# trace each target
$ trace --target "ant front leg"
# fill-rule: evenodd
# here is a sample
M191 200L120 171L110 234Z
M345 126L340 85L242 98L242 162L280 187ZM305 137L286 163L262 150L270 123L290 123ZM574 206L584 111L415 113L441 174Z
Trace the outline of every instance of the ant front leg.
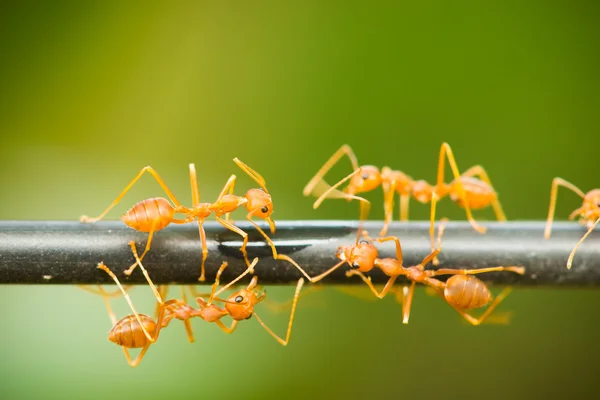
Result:
M551 228L554 216L558 190L558 186L562 186L572 191L578 195L582 198L585 198L585 194L577 187L571 183L561 178L555 177L552 182L549 211L546 225L544 233L544 236L547 240L551 234ZM572 216L577 215L574 213L572 213Z
M523 276L525 272L525 268L520 266L507 266L509 267L497 266L499 267L494 267L478 269L447 269L429 270L425 271L427 275L431 277L441 275L472 275L491 272L500 272L502 271L513 272Z
M382 300L388 292L392 287L394 283L398 276L391 276L388 280L381 293L376 290L371 281L371 277L367 277L361 272L357 270L350 270L346 272L346 276L349 277L354 275L358 275L367 285L375 295L377 297Z
M476 318L469 314L464 310L454 305L447 301L446 302L454 308L466 321L475 326L477 326L484 322L486 318L490 316L490 315L494 310L506 297L510 293L511 289L510 287L507 287L499 294L480 317Z
M300 278L297 284L289 320L288 327L285 340L284 340L274 333L260 318L254 311L253 314L262 326L274 339L278 341L281 345L286 346L289 342L291 334L293 322L298 301L301 290L304 283L304 279Z
M357 170L359 168L357 159L349 145L343 145L337 150L308 183L303 190L303 195L306 196L310 195L318 182L322 180L325 174L346 154L351 161L353 170Z
M240 235L243 239L242 247L239 249L242 253L245 263L249 267L250 263L246 249L247 244L248 240L248 234L239 228L234 225L230 222L223 219L216 215L216 220L223 226L228 229Z
M447 156L448 161L457 184L459 197L461 200L465 210L468 221L476 231L482 234L486 232L486 228L477 224L472 215L472 213L468 203L466 192L461 180L461 176L451 149L448 143L443 143L441 147L439 158L437 188L442 188L444 183L445 161L445 156Z
M402 320L403 324L408 324L412 304L412 300L414 295L414 291L416 286L416 282L414 280L406 292L407 286L403 287L402 298Z
M221 330L227 334L230 334L234 332L237 326L239 321L236 320L232 321L231 325L232 326L228 327L222 322L223 321L217 320L215 321L214 321Z
M278 253L275 246L273 242L270 238L252 219L253 215L258 210L253 210L247 215L247 219L263 237L272 250L273 258L277 260L285 260L289 262L297 268L309 281L313 282L313 278L310 277L303 268L287 255L279 254Z
M366 230L362 230L362 236L367 240L373 242L373 241L377 242L382 243L389 241L393 241L395 242L396 250L396 259L402 263L403 259L403 257L401 245L399 238L395 236L382 237L378 238L371 238Z
M336 189L340 186L345 182L351 179L353 176L362 172L361 168L359 168L323 192L319 197L313 204L313 208L317 209L324 200L328 198L343 198L349 201L353 199L361 202L360 211L360 219L361 227L363 222L367 219L370 209L370 201L364 198L350 194L344 192ZM361 230L359 227L359 232Z
M120 202L123 197L140 178L146 172L150 173L156 180L167 195L176 208L181 206L179 202L155 170L151 166L146 166L137 175L126 187L109 206L108 208L97 217L91 218L85 215L80 217L80 222L92 223L101 220L114 206Z
M587 237L594 229L596 226L600 221L600 216L589 228L585 235L582 237L572 251L568 259L567 266L568 269L570 269L572 265L573 259L576 252L583 242Z

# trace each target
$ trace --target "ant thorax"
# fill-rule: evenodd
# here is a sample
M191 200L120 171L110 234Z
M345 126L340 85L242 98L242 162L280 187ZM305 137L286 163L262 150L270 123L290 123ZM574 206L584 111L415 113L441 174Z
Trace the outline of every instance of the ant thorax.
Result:
M411 189L415 181L409 176L402 172L397 170L393 170L388 167L383 167L381 171L381 177L383 188L387 191L391 189L392 182L394 182L394 189L398 194L403 195L411 195Z

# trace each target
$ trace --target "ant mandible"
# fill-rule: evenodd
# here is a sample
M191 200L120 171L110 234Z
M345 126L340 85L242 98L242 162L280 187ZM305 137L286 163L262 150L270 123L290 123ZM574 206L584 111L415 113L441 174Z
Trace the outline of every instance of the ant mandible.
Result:
M358 246L343 246L338 251L338 257L348 263L353 269L346 272L346 276L358 275L378 298L382 299L392 287L398 276L404 276L412 282L407 292L402 295L403 308L402 315L404 324L408 323L414 290L417 283L423 283L432 287L466 320L473 325L480 325L504 299L510 292L510 287L505 288L494 300L491 304L492 296L487 286L481 280L471 275L489 272L500 271L508 271L523 275L526 270L522 267L513 266L505 267L495 267L469 270L465 269L449 269L425 270L425 266L435 258L441 251L441 240L447 219L443 219L439 231L437 248L423 259L417 266L404 267L402 261L402 252L400 241L397 237L370 238L367 232L363 231L363 235L367 241L360 242ZM377 291L371 282L371 278L363 275L378 266L389 278L381 293ZM396 243L396 259L391 258L379 259L377 248L369 242L377 242L382 243L392 240ZM478 319L466 312L472 309L482 307L489 304L486 310ZM439 275L453 275L445 283L433 277Z
M312 206L317 209L325 198L344 198L348 200L355 199L361 201L361 221L366 218L370 205L369 201L355 194L371 191L382 185L384 196L384 225L379 236L385 236L392 219L394 196L397 192L400 197L400 220L408 220L409 197L414 197L418 202L425 203L430 202L434 191L441 199L447 195L457 204L465 210L467 218L475 230L481 233L485 233L485 227L478 225L472 216L471 210L484 208L491 205L494 209L498 221L505 221L506 219L496 193L483 166L477 165L460 174L452 151L448 143L443 143L439 154L437 185L433 186L423 180L415 180L403 172L385 167L380 170L376 167L371 165L359 166L355 155L348 145L344 145L336 151L304 188L303 193L306 197L312 193L319 197ZM352 162L353 172L331 187L324 182L323 177L345 154ZM455 179L448 184L444 184L445 158L447 158ZM348 185L341 191L336 189L349 180Z
M568 259L567 268L571 268L573 259L576 252L583 242L600 221L600 189L593 189L586 193L582 191L577 187L571 183L561 178L557 177L552 181L549 211L544 236L547 240L550 237L552 224L554 216L557 198L558 186L562 186L572 191L581 197L583 200L582 206L574 210L569 216L569 220L572 220L579 215L579 222L585 225L588 230L573 249Z
M200 203L200 198L195 168L194 164L189 164L193 208L182 206L155 170L149 166L143 168L109 206L106 210L97 217L93 218L84 215L80 218L81 222L93 223L102 219L122 198L141 177L146 172L150 173L156 180L165 192L171 203L167 199L159 197L143 200L137 203L120 218L128 225L135 230L148 233L148 238L145 250L140 257L142 260L150 249L154 232L160 231L172 223L182 224L197 220L202 247L202 261L199 281L205 281L205 263L208 253L203 222L214 211L216 219L221 225L243 237L243 244L240 249L243 255L246 265L250 265L246 249L249 235L229 221L229 214L243 205L248 212L247 218L268 242L272 249L274 258L289 260L306 275L304 271L290 258L284 255L278 255L273 243L259 226L251 218L255 216L265 219L269 224L271 232L275 232L275 225L271 217L273 210L273 203L265 184L265 180L260 175L235 157L233 161L259 185L261 189L249 189L243 197L232 195L236 179L236 175L231 175L218 197L214 203ZM134 263L125 271L125 275L130 275L138 263ZM177 213L185 214L185 219L178 219L173 216ZM225 214L225 219L221 218Z

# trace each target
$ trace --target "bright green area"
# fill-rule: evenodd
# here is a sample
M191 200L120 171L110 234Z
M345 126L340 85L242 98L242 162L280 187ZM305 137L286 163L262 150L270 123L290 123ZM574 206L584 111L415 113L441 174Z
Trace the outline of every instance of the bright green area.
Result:
M230 173L240 174L231 160L236 155L264 175L275 200L275 219L356 219L359 206L331 200L314 212L311 199L301 196L302 186L343 142L353 146L361 163L392 166L420 179L434 180L440 142L452 144L460 169L482 163L489 172L509 219L545 219L552 177L559 175L588 191L598 184L599 7L584 1L541 2L525 0L495 2L320 2L166 2L159 6L81 2L0 6L0 186L2 193L1 219L76 219L80 214L99 214L141 167L152 164L178 196L189 202L188 162L196 162L203 199L214 199ZM0 337L0 397L4 399L125 399L450 398L589 398L598 385L598 290L516 290L498 310L513 313L511 326L469 326L444 302L417 291L410 326L401 325L400 310L391 297L380 302L360 300L329 289L309 295L300 304L290 346L282 349L252 319L230 337L201 321L195 321L196 344L188 344L180 323L166 330L138 369L128 367L119 348L105 339L110 326L101 300L74 287L1 287L0 294L4 307ZM162 193L148 177L112 213L113 220L138 199ZM561 192L556 215L562 220L580 203L576 195ZM263 306L262 317L283 334L288 311L273 313ZM146 287L131 291L138 308L151 313L153 299ZM445 200L439 214L462 220L464 213ZM374 202L371 218L382 219L380 191L367 196ZM429 208L413 203L411 219L426 219ZM271 298L286 301L293 288L270 289ZM346 160L332 172L331 181L351 171ZM122 299L113 301L119 316L129 313ZM254 184L245 177L239 180L239 190ZM494 215L488 210L475 215L490 219Z

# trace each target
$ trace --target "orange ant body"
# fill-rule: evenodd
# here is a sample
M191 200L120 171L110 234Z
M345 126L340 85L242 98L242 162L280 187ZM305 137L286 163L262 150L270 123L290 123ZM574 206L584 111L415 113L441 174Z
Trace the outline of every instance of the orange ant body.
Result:
M273 209L272 199L267 190L265 181L260 175L235 157L233 161L259 185L260 189L249 189L244 196L232 195L236 179L235 174L230 177L214 203L200 203L200 199L197 178L194 164L189 164L193 206L189 208L181 205L154 169L150 166L144 167L102 214L95 218L82 216L79 221L91 223L101 220L121 199L145 172L150 173L166 193L171 203L167 199L159 197L143 200L137 203L120 218L128 225L135 230L148 233L148 239L145 250L140 257L142 260L150 249L154 232L160 231L172 223L179 224L187 223L197 220L202 247L202 260L199 281L205 281L205 262L208 252L203 224L204 220L213 213L221 225L243 237L243 244L240 249L243 255L246 265L250 265L246 249L249 235L229 221L229 214L242 206L248 211L247 218L266 240L270 244L275 259L284 259L289 261L306 274L295 262L285 255L278 255L273 242L266 234L252 219L255 216L266 220L269 224L271 232L274 233L276 228L271 216ZM134 263L125 271L125 275L130 275L138 263ZM173 216L177 213L185 214L185 219L177 219ZM221 218L225 214L225 219Z
M255 316L263 328L281 344L285 347L289 342L297 303L304 281L303 277L299 279L296 289L285 340L276 335L258 316L254 310L254 306L263 300L266 294L257 287L257 276L253 278L248 286L234 293L227 300L221 299L217 296L236 283L253 270L259 258L255 258L243 273L229 283L218 290L220 276L227 266L227 262L223 262L217 273L208 302L200 297L195 298L200 309L195 309L187 304L185 300L174 299L163 301L159 292L148 275L135 249L135 244L131 243L133 253L137 263L142 270L159 304L157 321L146 315L137 312L128 294L112 271L102 262L98 264L98 268L106 272L116 284L128 303L133 313L117 321L108 301L108 296L102 288L98 289L104 298L113 326L109 333L109 340L122 347L128 362L133 367L137 366L151 344L155 343L161 330L166 327L174 319L182 320L185 324L189 341L195 341L188 321L196 316L208 322L215 322L225 333L233 333L239 321ZM136 359L132 361L128 351L131 348L142 348ZM234 320L229 328L220 319L228 314ZM224 303L224 308L211 303L215 301Z
M398 276L404 276L412 282L407 292L403 291L402 297L403 307L403 323L408 323L414 290L417 283L423 283L434 288L445 300L452 307L471 324L476 325L481 324L510 292L510 288L506 288L489 306L479 319L475 318L466 311L488 305L492 299L490 291L482 281L471 275L496 271L509 271L524 275L524 267L495 267L469 270L463 269L449 269L425 270L425 266L436 258L441 251L441 239L444 229L444 225L439 229L438 246L416 266L404 267L400 240L394 236L372 239L365 230L360 233L366 240L358 241L353 245L339 247L336 256L341 261L322 274L314 278L315 282L322 279L344 264L348 264L352 269L346 272L346 276L358 275L378 298L382 299L392 288ZM389 277L382 291L378 292L373 285L370 278L363 275L376 267ZM378 250L371 242L383 243L388 241L394 241L396 246L396 258L378 258ZM440 275L454 275L445 282L440 281L434 277Z
M467 218L475 230L481 233L485 233L486 229L476 223L471 214L471 209L481 209L491 205L494 209L498 221L506 220L496 192L493 188L486 172L482 166L477 165L460 174L451 149L448 143L443 143L439 154L437 183L435 187L423 180L415 180L403 172L384 167L380 171L376 166L368 165L359 167L356 156L348 145L344 145L336 151L304 188L303 193L306 197L314 192L319 198L315 201L313 208L317 209L325 198L343 198L349 200L355 199L361 201L361 221L365 219L371 202L355 194L371 191L382 185L384 196L384 225L380 233L381 237L386 234L392 218L394 197L396 193L400 196L400 220L408 220L409 198L413 197L421 203L430 203L434 192L440 199L448 195L456 204L465 209ZM324 175L341 159L346 154L351 162L354 171L334 185L330 187L323 180ZM444 183L444 159L447 158L455 179L448 184ZM349 179L348 185L341 191L336 189Z
M571 183L561 178L555 177L552 182L549 212L545 229L544 236L547 240L551 234L551 228L554 216L558 190L558 186L562 186L572 191L581 197L583 200L582 206L574 210L569 216L569 220L573 220L575 217L579 217L579 222L585 225L588 230L573 249L568 259L567 268L571 268L574 256L579 247L600 221L600 189L593 189L586 193L582 191L577 187Z

